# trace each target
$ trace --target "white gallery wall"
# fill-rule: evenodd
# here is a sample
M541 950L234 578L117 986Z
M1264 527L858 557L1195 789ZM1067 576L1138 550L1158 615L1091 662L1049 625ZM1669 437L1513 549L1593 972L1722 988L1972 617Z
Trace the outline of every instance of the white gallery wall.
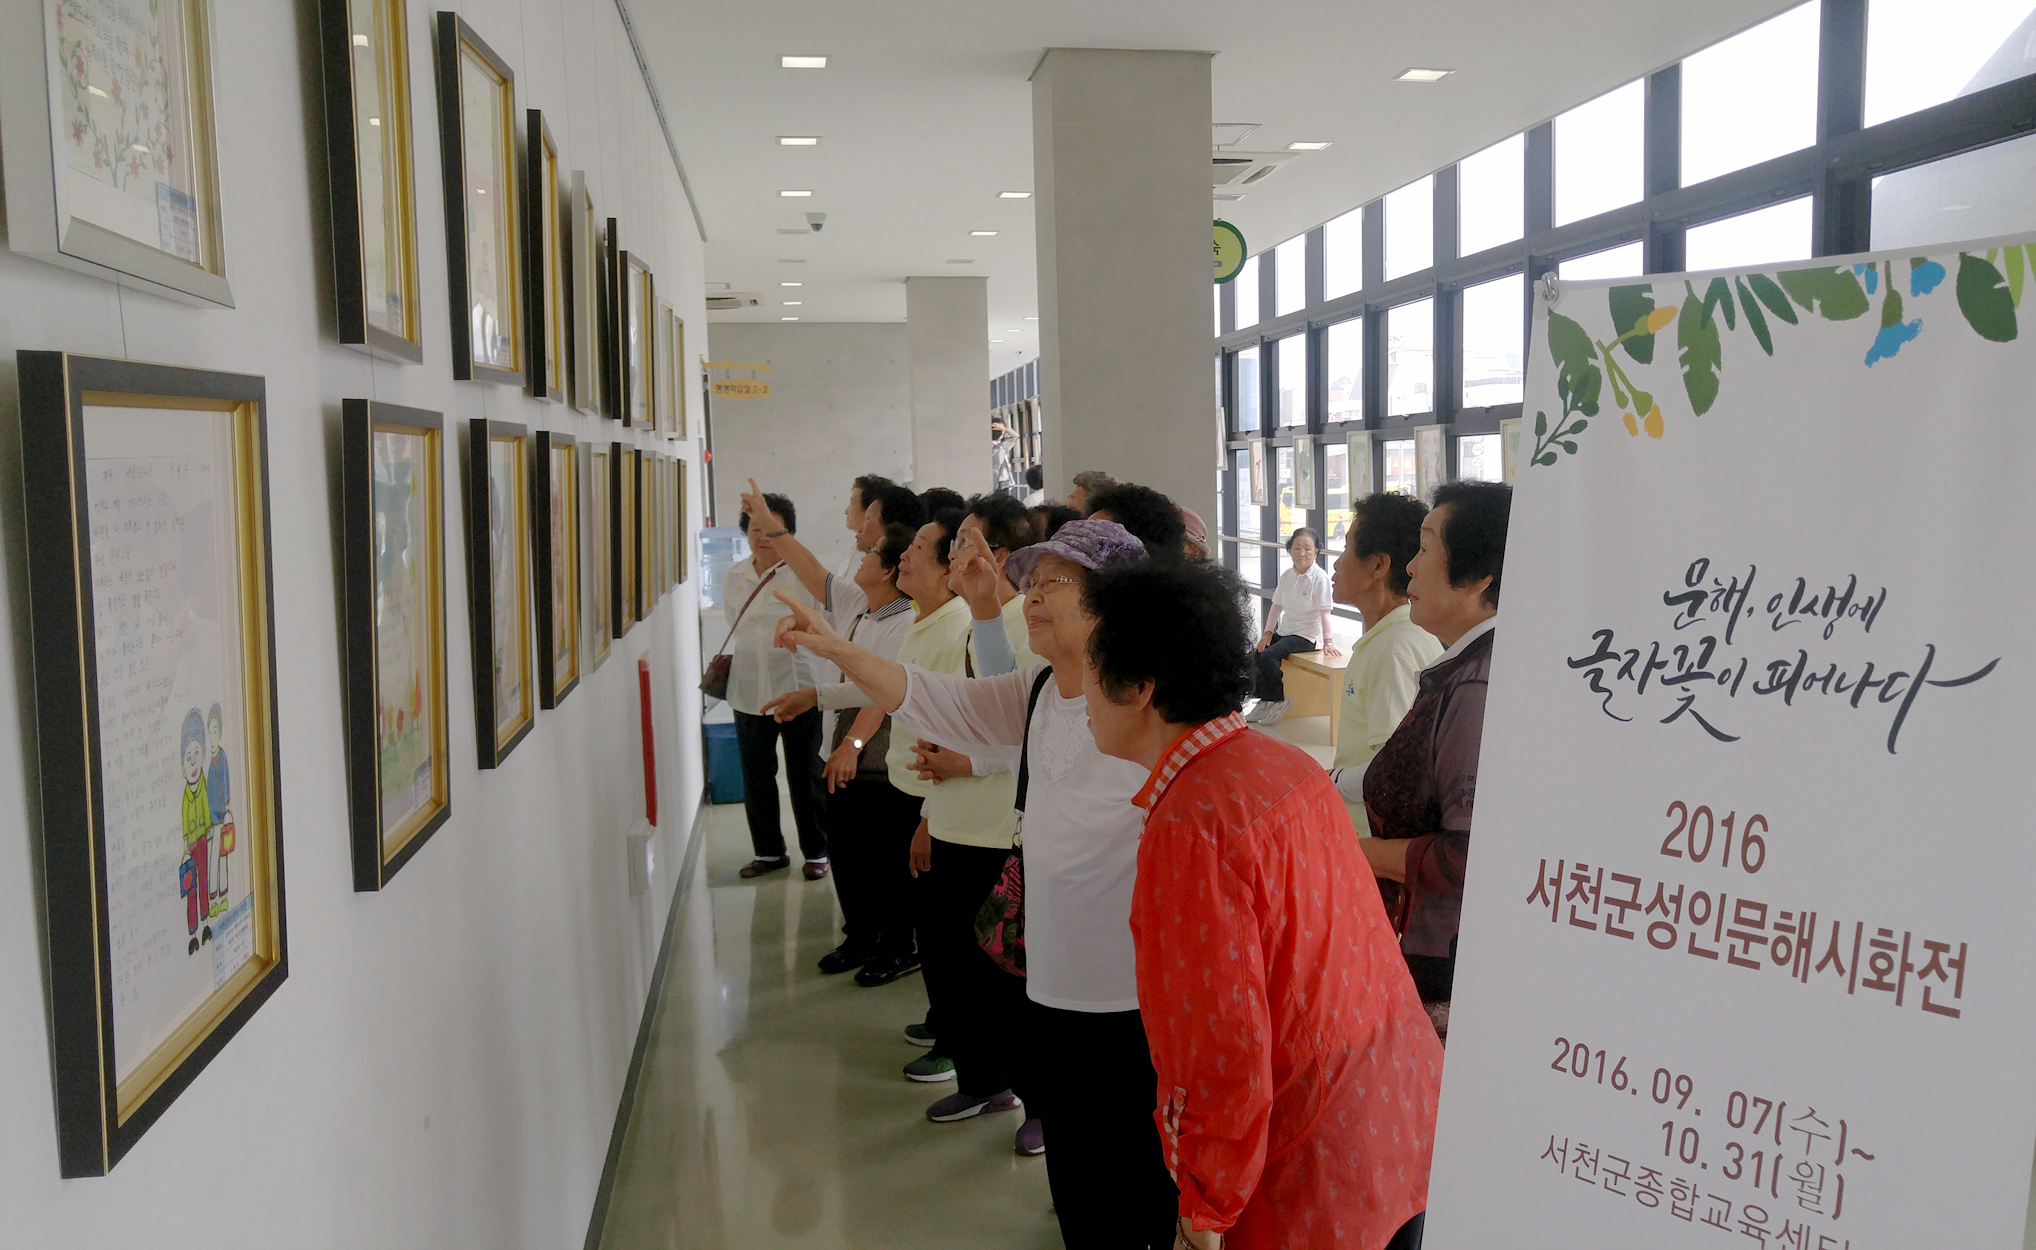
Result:
M913 431L907 326L903 323L833 323L771 324L716 323L712 361L770 365L770 372L755 375L771 384L772 394L757 400L714 400L714 441L717 520L728 527L737 524L741 491L752 476L766 490L790 496L799 510L800 537L830 568L851 549L841 513L854 477L872 472L906 483L911 475Z
M430 4L409 5L419 251L426 345L423 365L382 364L334 342L316 4L213 0L215 94L228 267L238 308L193 309L0 251L0 558L8 612L0 756L0 1248L206 1247L572 1247L584 1238L669 901L701 788L695 575L664 600L494 772L476 768L463 532L463 422L482 416L678 453L690 463L694 513L702 507L698 370L688 363L682 384L695 402L690 440L671 444L500 386L453 382ZM256 374L266 377L289 979L108 1177L59 1180L50 1060L15 358L18 349L61 350ZM355 396L437 410L447 418L447 673L452 763L452 818L380 894L353 892L345 783L338 553L340 404ZM699 234L613 0L449 0L515 71L518 106L544 108L567 170L585 169L599 215L619 217L622 247L650 258L659 292L687 322L690 359L707 352ZM637 661L647 655L653 679L660 814L651 892L630 895L626 837L645 830Z

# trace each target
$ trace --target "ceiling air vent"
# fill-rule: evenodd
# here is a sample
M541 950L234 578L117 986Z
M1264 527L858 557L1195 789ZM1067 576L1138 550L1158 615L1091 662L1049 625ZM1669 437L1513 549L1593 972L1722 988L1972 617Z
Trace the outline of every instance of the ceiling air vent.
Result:
M1221 148L1212 153L1212 186L1236 188L1259 182L1268 177L1300 154L1291 152L1252 152Z
M727 291L709 291L706 296L706 307L708 311L731 311L752 308L760 305L761 299L759 295L751 293Z

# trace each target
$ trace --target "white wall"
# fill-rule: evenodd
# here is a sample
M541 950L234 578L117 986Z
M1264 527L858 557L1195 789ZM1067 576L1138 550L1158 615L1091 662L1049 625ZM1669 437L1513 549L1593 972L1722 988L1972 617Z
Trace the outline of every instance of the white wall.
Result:
M989 491L993 483L987 436L987 279L976 277L912 277L907 279L907 315L913 420L913 473L916 482L948 486L968 497Z
M0 721L0 1217L0 1246L38 1248L573 1247L583 1240L658 939L701 781L693 580L664 602L492 773L475 769L458 460L448 457L446 542L453 819L379 895L351 889L337 605L338 423L342 397L370 397L442 411L450 423L486 415L601 439L632 436L509 388L451 381L430 3L409 5L426 363L380 364L332 342L315 6L214 0L214 54L227 247L238 308L194 310L0 251L0 571L9 607L0 695L18 710ZM57 349L260 374L267 383L290 978L108 1177L58 1179L39 902L34 732L14 361L16 349ZM645 253L705 352L700 240L611 0L448 0L517 71L518 105L544 107L568 168L587 169L600 214L620 217L625 247ZM642 816L636 657L648 652L654 676L662 816L653 893L629 896L624 838Z
M765 490L790 496L799 509L800 538L831 569L851 548L841 513L854 477L872 472L906 483L911 475L912 421L907 330L903 323L818 323L790 325L723 323L714 326L715 360L770 364L770 395L759 400L714 400L717 520L730 527L737 523L740 492L752 476Z

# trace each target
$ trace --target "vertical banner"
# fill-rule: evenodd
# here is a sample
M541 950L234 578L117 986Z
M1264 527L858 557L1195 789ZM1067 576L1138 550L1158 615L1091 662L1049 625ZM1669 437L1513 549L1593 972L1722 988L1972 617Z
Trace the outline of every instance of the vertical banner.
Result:
M2035 246L1979 246L1794 263L1749 272L1551 285L1536 296L1527 385L1427 1228L1428 1250L1784 1247L1793 1250L2022 1246L2036 1133L2036 842L2023 801L2034 754L2036 586L2027 555L2036 520L2036 327L2020 325Z

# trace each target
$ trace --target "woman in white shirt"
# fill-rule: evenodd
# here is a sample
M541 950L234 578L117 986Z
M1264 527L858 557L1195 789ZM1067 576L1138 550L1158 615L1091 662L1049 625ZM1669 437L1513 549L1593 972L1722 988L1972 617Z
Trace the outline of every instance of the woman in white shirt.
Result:
M752 559L733 563L724 580L722 603L731 632L723 648L732 656L727 699L734 714L744 784L745 806L755 858L739 872L747 879L791 866L781 825L777 788L777 740L784 739L790 797L807 879L816 880L827 876L827 840L823 824L820 772L821 717L816 709L782 722L765 712L765 705L801 686L792 654L772 647L773 631L789 611L777 596L782 592L809 606L815 601L780 560L773 541L796 531L796 506L785 496L769 495L770 514L743 514L740 521L752 547ZM773 514L782 529L768 529Z
M1260 702L1246 720L1267 725L1278 722L1292 703L1286 698L1280 663L1288 655L1322 650L1331 659L1341 654L1331 642L1332 584L1329 574L1317 564L1319 541L1316 532L1307 526L1294 530L1286 545L1292 565L1281 573L1262 634L1256 643L1256 695ZM1282 622L1289 627L1284 633L1278 629Z

